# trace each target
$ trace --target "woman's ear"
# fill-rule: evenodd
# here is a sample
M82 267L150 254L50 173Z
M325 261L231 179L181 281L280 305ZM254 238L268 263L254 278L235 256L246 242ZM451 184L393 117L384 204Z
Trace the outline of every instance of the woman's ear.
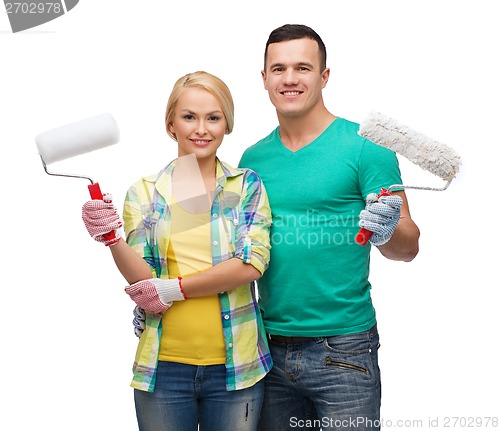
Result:
M173 123L168 123L170 124L166 124L166 128L167 132L168 132L172 135L175 140L177 140L172 124Z

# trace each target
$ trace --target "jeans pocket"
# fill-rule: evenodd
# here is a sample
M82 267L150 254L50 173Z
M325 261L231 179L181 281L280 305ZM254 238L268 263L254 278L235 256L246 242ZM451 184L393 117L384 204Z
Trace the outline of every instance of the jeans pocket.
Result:
M360 372L367 375L369 374L369 370L366 368L355 363L344 360L337 360L329 356L325 356L325 366L329 367L331 366L348 371L353 371Z
M377 355L378 343L378 337L371 338L367 332L343 336L329 337L323 340L323 345L327 352L324 358L324 365L328 368L333 367L345 371L362 373L366 375L371 375L374 371L374 366L376 366L377 359L373 357Z
M324 338L324 345L327 350L333 352L340 354L353 355L358 355L370 353L372 349L372 341L366 332L361 333Z

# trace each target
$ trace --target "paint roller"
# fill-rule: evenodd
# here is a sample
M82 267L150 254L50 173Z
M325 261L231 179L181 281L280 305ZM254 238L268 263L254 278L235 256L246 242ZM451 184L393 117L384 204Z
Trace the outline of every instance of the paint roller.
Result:
M395 188L440 191L446 190L458 172L461 162L460 156L450 147L405 126L379 112L371 112L360 125L358 134L381 146L388 148L406 158L421 168L434 174L447 182L440 188L420 186L411 186L399 184L395 184L386 189L382 189L379 196L388 196L392 194L391 190ZM355 239L358 244L366 245L372 234L371 231L361 228Z
M90 181L89 189L90 195L93 200L102 200L103 196L98 183L88 176L63 173L56 173L48 170L47 165L79 155L97 150L115 144L119 141L119 130L116 122L113 116L108 113L104 113L47 131L36 136L35 139L45 172L50 175L86 179ZM105 235L106 240L115 238L114 232Z

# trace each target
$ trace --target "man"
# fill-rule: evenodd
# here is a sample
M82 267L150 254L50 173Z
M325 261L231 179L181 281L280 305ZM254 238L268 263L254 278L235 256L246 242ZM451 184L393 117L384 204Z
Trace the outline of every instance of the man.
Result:
M276 431L292 429L378 429L380 417L380 378L377 352L379 344L375 312L370 296L369 259L371 245L375 245L384 256L394 260L411 261L418 252L419 229L411 219L404 190L395 191L392 196L378 197L381 188L401 183L397 157L393 152L372 143L357 134L359 125L333 115L325 107L321 92L329 80L330 69L326 67L326 51L324 43L315 31L305 25L285 25L271 32L266 47L262 78L270 99L276 109L279 125L272 133L245 151L239 166L253 168L262 178L268 193L273 215L270 267L258 283L261 308L275 366L266 377L266 392L261 424L262 431ZM360 225L374 232L367 247L357 244L354 240Z

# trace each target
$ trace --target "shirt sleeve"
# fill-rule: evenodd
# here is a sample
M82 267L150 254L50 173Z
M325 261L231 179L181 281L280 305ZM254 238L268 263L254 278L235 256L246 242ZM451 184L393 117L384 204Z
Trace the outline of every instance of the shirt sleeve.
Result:
M235 257L240 258L243 262L251 264L262 274L268 268L270 257L270 229L272 221L271 211L267 194L263 183L260 177L253 171L249 169L245 169L245 175L242 193L241 205L237 233L237 240Z
M393 185L402 184L402 181L397 156L395 152L365 139L359 162L359 173L360 189L364 199L369 193L380 193L381 188L388 188ZM393 191L400 190L402 188L394 188Z
M126 241L132 249L148 263L152 271L153 278L156 277L155 262L151 246L148 240L148 233L149 229L146 228L145 218L143 214L139 195L137 185L133 185L127 192L125 199L123 213L124 229L126 237Z

